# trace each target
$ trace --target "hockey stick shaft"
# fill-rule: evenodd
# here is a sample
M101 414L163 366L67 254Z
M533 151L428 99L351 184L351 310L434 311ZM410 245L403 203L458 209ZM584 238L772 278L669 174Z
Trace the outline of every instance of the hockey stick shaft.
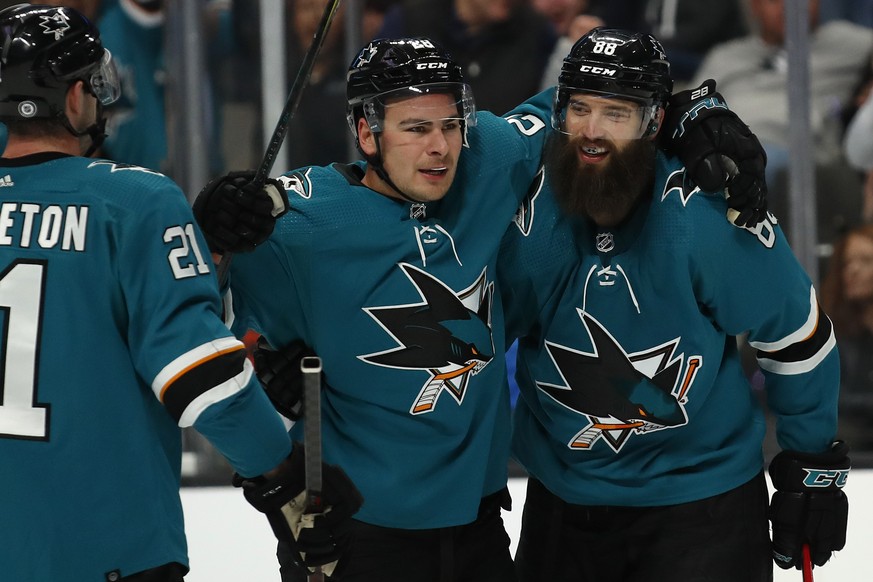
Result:
M260 165L257 170L253 182L262 187L269 175L287 132L288 125L298 106L302 96L303 89L307 85L313 69L315 61L321 49L340 4L340 0L329 0L325 7L318 27L308 48L274 130Z
M802 547L802 562L803 582L814 582L813 573L813 566L810 551L809 544L804 544Z
M322 512L324 508L322 493L322 452L321 429L321 381L322 363L320 358L315 355L301 359L301 370L304 382L303 402L304 442L306 502L304 512L310 514L317 514ZM324 576L320 567L309 573L307 577L308 582L323 582Z
M304 384L303 404L304 418L305 483L308 496L307 512L321 512L322 467L321 416L320 398L322 365L320 357L314 356L303 357L301 364L301 370L303 374Z
M306 53L290 90L284 106L260 164L256 171L252 184L252 189L256 191L261 189L268 178L280 149L284 141L290 121L293 117L301 99L303 90L308 83L317 57L323 45L333 20L340 4L340 0L327 0L320 22ZM232 259L232 253L227 252L222 256L217 269L219 283L223 285Z

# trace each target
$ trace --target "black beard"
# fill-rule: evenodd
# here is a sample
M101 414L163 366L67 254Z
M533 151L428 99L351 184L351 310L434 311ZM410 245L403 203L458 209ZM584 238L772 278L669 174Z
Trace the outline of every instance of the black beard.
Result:
M578 157L578 145L581 140L556 131L548 138L544 155L545 165L557 202L566 213L589 218L600 226L615 226L627 217L642 197L649 193L654 182L656 146L652 140L643 139L633 140L620 152L614 145L602 139L595 143L611 147L609 157L604 165L582 164Z

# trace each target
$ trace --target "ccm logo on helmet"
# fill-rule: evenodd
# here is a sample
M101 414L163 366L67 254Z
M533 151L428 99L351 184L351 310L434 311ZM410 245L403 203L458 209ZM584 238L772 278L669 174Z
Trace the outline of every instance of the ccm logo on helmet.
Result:
M588 72L601 75L608 76L614 76L618 70L614 69L610 69L602 67L591 66L587 65L582 65L580 68L580 72Z
M416 64L416 69L420 70L427 69L446 69L448 66L448 64L444 62L434 62L430 63L420 63Z

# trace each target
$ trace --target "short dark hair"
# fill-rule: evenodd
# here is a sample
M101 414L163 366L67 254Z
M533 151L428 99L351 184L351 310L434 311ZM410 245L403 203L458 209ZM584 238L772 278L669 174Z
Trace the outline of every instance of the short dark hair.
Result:
M10 136L33 138L52 138L61 135L69 135L62 118L58 117L48 118L23 119L19 117L0 117L0 122L4 123Z

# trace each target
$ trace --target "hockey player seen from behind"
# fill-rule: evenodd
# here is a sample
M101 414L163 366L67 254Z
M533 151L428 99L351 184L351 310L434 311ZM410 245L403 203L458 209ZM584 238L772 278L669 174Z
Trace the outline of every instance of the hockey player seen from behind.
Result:
M599 582L653 580L770 581L774 562L783 568L802 567L804 544L809 546L814 565L822 566L845 542L847 502L842 490L849 468L848 447L835 439L839 360L830 322L817 303L815 288L793 255L773 215L751 228L738 228L724 220L725 197L706 195L689 178L687 167L654 147L672 86L668 62L659 42L649 35L601 27L580 38L564 61L551 118L555 128L544 153L547 186L528 204L532 219L525 230L510 229L498 266L510 337L519 337L517 378L521 392L514 418L512 452L530 474L516 563L521 581ZM768 467L776 490L769 505L761 451L766 422L742 371L735 336L747 333L766 378L768 405L777 418L777 438L783 449Z
M22 582L181 581L189 569L180 493L181 427L193 427L210 440L238 472L253 479L278 467L293 448L281 419L263 393L246 358L243 344L231 335L220 317L221 303L206 246L184 194L170 179L153 171L89 157L103 139L102 107L116 100L120 90L112 59L91 22L71 8L21 4L0 10L0 119L8 130L8 142L0 160L2 233L0 250L0 476L0 580Z

